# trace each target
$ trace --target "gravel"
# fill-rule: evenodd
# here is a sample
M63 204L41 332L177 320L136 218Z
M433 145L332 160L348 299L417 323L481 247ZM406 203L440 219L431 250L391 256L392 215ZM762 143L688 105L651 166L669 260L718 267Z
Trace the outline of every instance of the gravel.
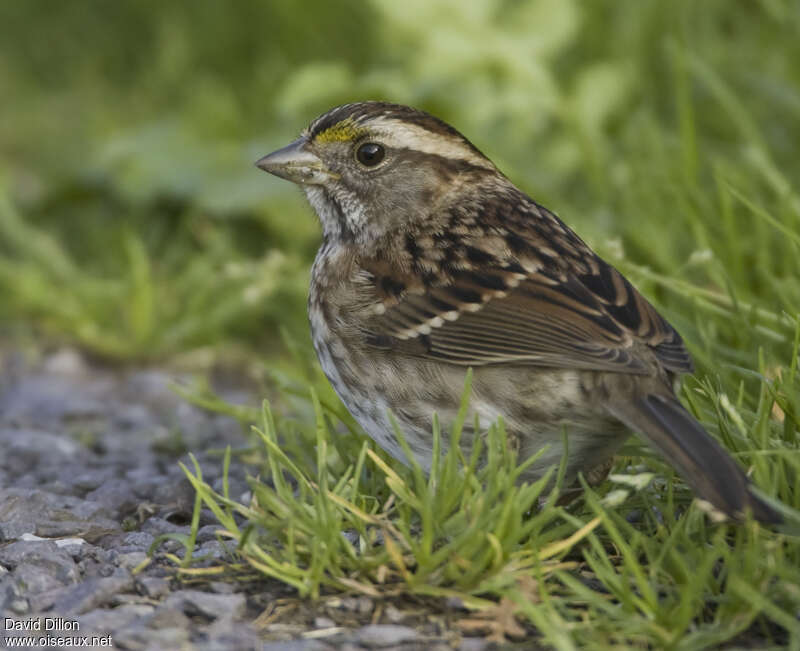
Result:
M239 423L192 407L170 390L170 383L185 378L161 369L121 369L92 364L72 349L63 349L31 362L18 352L0 356L0 611L4 637L36 637L40 648L95 645L118 649L288 650L459 648L459 636L437 628L430 636L410 626L396 606L390 603L381 622L370 622L374 604L367 598L341 597L336 602L353 608L304 606L293 620L256 628L253 621L278 600L295 596L287 587L267 579L247 584L216 579L207 583L183 583L164 553L184 554L181 543L165 539L148 563L147 553L158 535L187 533L195 495L177 462L191 466L187 452L193 451L209 484L220 484L221 458L204 451L248 444ZM193 555L223 560L229 551L218 541L213 517L204 512ZM231 463L231 494L244 494L248 488L243 468ZM258 404L259 396L248 396L238 388L216 388L225 396ZM463 640L464 648L480 650L488 647L481 639ZM362 620L347 627L337 623L339 612Z

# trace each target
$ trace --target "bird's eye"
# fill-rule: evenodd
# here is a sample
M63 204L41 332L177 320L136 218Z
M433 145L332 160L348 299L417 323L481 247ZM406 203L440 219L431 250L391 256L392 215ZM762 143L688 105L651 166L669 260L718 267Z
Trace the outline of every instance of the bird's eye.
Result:
M380 144L368 142L359 146L356 152L356 158L361 164L367 167L372 167L377 165L384 159L385 153L384 147Z

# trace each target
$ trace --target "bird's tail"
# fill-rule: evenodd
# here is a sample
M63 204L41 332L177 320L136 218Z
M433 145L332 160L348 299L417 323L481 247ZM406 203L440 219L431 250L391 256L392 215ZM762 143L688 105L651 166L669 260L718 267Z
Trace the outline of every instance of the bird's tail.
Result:
M673 465L701 499L706 500L729 516L740 519L746 511L750 511L756 520L766 523L780 524L784 519L775 510L751 492L751 485L743 471L720 444L709 435L704 429L673 396L650 394L634 400L609 406L610 412L632 429L641 434Z

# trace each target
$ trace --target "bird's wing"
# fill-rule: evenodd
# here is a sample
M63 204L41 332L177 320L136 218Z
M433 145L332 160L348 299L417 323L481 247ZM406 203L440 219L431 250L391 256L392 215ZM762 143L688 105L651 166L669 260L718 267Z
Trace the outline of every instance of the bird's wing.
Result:
M663 367L674 372L692 371L692 362L679 334L618 271L598 257L555 216L536 206L559 230L547 232L537 247L537 234L528 228L528 238L505 250L507 255L481 256L480 241L473 242L473 251L454 256L445 273L436 275L437 281L427 283L412 270L404 277L392 278L389 265L377 264L367 276L384 300L368 324L366 335L372 345L464 365L477 366L506 363L569 368L648 373L653 355L642 355L649 347Z

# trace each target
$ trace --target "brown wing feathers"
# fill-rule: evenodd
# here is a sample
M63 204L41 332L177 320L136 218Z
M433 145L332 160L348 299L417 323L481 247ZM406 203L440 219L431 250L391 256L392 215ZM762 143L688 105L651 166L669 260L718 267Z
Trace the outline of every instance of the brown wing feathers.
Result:
M459 364L479 366L496 362L647 373L639 352L641 345L650 346L666 369L681 372L691 370L691 361L678 334L618 271L593 254L580 239L550 213L536 205L537 215L527 219L527 238L520 239L520 223L515 223L516 239L498 248L497 233L506 231L501 227L491 229L493 253L482 248L479 240L466 245L437 239L440 259L446 261L447 281L434 286L425 283L429 264L409 263L406 278L393 277L388 264L361 262L370 273L378 295L384 298L381 311L371 322L368 338L375 345L401 348L412 354L429 356ZM548 235L548 246L536 248L543 228L555 231ZM406 250L414 250L412 237L406 235ZM517 214L511 221L520 222ZM581 257L577 265L574 256Z

